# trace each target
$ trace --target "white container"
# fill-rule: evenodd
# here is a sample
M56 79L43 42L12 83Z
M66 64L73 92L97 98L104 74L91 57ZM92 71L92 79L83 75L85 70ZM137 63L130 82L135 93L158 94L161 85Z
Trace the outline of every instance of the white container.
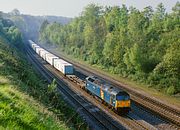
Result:
M36 48L34 47L39 46L31 40L28 40L31 47L31 49L32 47L34 51L35 49Z
M40 57L42 57L45 61L45 55L49 53L49 52L44 49L45 50L40 50Z
M30 46L33 47L33 45L37 45L31 40L28 40Z
M58 59L60 58L50 53L46 53L48 54L45 54L45 60L51 65L53 65L54 59Z
M35 47L39 46L36 44L32 44L33 51L34 49L35 51Z
M40 51L44 51L44 49L42 48L37 48L36 51L37 54L40 55Z
M73 65L61 59L54 59L54 67L62 73L66 75L72 75L74 72Z
M33 48L38 45L34 43L32 45L31 43L31 48L34 50Z
M41 47L37 45L36 47L35 45L35 51L38 55L38 50L42 48Z

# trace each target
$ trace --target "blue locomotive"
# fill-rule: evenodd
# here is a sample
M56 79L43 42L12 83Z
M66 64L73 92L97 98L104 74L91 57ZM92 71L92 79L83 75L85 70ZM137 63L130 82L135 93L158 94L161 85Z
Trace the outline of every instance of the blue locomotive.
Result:
M86 82L85 89L91 93L99 98L110 106L115 109L118 114L127 114L129 112L130 108L130 97L128 93L120 89L116 88L111 85L106 83L98 78L94 76L90 76L86 78Z

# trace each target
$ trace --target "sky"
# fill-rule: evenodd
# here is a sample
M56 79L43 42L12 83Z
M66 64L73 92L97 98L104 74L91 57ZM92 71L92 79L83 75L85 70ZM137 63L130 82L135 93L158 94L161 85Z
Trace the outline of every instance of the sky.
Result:
M6 12L6 13L11 11L16 8L17 9L23 14L40 15L52 15L70 17L76 17L80 15L80 14L83 10L88 4L93 3L103 6L120 6L124 3L127 7L131 6L135 7L140 10L147 6L151 6L155 9L157 5L161 2L163 3L165 7L167 12L170 12L172 8L176 3L179 0L0 0L0 11Z

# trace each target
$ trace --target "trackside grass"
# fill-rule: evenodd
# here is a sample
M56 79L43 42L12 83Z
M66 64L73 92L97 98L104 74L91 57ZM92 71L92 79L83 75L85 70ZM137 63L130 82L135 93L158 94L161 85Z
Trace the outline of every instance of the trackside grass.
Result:
M4 128L5 129L15 129L20 130L27 129L25 130L32 129L30 130L39 129L49 130L52 129L68 129L66 126L63 122L59 123L58 122L53 115L53 113L48 111L45 107L37 102L33 99L27 95L17 90L16 86L12 85L9 80L2 78L4 77L0 77L0 83L1 83L0 88L0 129ZM3 80L7 80L7 82L1 82Z

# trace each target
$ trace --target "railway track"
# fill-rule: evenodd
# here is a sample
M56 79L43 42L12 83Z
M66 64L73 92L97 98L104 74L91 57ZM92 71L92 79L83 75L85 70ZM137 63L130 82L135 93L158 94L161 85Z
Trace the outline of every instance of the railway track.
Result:
M133 106L131 106L132 108L132 112L136 115L141 119L151 124L157 128L159 130L179 130L179 128L177 126L167 122L167 121L163 119L157 115L153 112L152 112L148 110L143 108L145 107L137 105L134 103L130 104Z
M107 81L110 81L113 85L118 86L119 86L125 90L132 95L131 96L132 101L141 106L161 117L165 119L166 121L176 125L178 127L180 127L180 111L172 108L164 104L150 98L132 90L132 89L127 88L123 86L117 81L113 79L108 79L104 76L103 75L91 72L89 72L87 73L87 71L81 68L81 70L80 71L85 74L86 73L87 75L90 74L96 75L99 76L101 75L102 78Z
M102 79L107 80L105 81L110 81L113 85L118 86L119 86L125 90L132 95L131 96L132 101L136 103L136 104L141 106L145 108L155 114L161 117L166 120L166 121L171 123L175 125L180 128L180 113L179 111L168 106L164 104L152 99L148 97L138 93L139 92L136 92L131 89L125 87L120 83L114 79L110 79L103 75L88 71L88 73L84 68L80 68L79 72L80 71L84 74L88 75L91 74L102 77ZM78 67L79 69L79 66Z
M79 107L78 106L77 111L81 111L81 113L83 109L88 109L89 111L89 113L93 113L94 115L92 116L96 117L96 120L100 120L103 125L106 125L106 128L105 127L101 129L128 129L138 130L142 129L143 130L152 129L156 129L156 128L146 122L136 118L134 118L134 114L129 115L124 118L119 116L112 111L108 111L108 112L103 108L101 106L101 104L98 108L93 105L92 104L87 102L81 95L81 94L77 94L78 93L79 93L79 90L74 90L76 91L76 94L71 94L68 95L72 95L74 95L70 97L81 97L78 102L80 103L78 104L82 104L85 106ZM41 66L41 70L39 70L47 73L45 75L47 79L47 75L51 75L50 79L49 77L49 82L53 80L51 79L55 76L57 80L58 85L66 86L62 88L68 89L67 92L69 92L72 90L68 88L66 84L67 84L61 81L68 77L61 76L61 80L59 80L59 71L58 71L54 69L49 65L45 65L44 64L45 68L39 63L38 64L37 58L39 57L37 57L33 59L32 54L31 52L31 57L34 62L40 66ZM71 85L76 87L74 88L79 88L78 83ZM104 112L101 112L99 109L104 109ZM98 105L100 103L98 102L94 105ZM53 74L48 74L51 72L53 72ZM68 83L68 85L70 85L69 81ZM112 116L113 114L113 118L112 120ZM123 124L123 126L121 125L119 124ZM85 96L88 97L89 95ZM40 60L42 59L40 58L39 58ZM92 101L92 99L89 100ZM48 73L47 71L48 69ZM71 82L72 84L72 81ZM117 120L114 120L115 119ZM123 127L124 126L126 127Z
M168 122L173 124L177 126L178 127L180 127L180 111L167 105L160 102L155 99L148 97L133 90L125 85L121 84L120 82L113 78L108 76L109 75L102 74L102 73L84 66L80 65L77 63L72 62L70 59L66 58L66 59L60 55L51 51L50 52L57 55L61 58L73 64L76 68L77 69L83 74L88 75L95 75L102 78L103 79L110 82L112 84L116 86L118 86L122 88L127 91L127 92L131 94L131 99L137 104L141 106L142 106L150 111L151 111L157 115L161 117ZM48 48L47 50L49 51Z
M58 89L61 93L62 94L67 97L69 97L65 99L70 101L69 102L73 103L73 105L77 110L78 113L83 116L90 125L90 129L116 130L121 129L127 129L120 124L116 123L116 121L113 121L108 118L107 120L107 116L95 106L91 104L84 98L80 95L76 93L75 93L63 82L58 77L54 75L48 70L43 66L49 66L45 64L43 65L32 55L37 55L33 53L28 48L27 52L29 59L35 66L42 75L50 82L55 78L58 86Z
M156 130L156 128L148 123L144 121L143 121L139 118L135 117L134 113L128 114L130 115L125 115L122 117L118 115L112 110L107 108L107 106L103 105L101 105L100 101L96 99L95 99L93 95L91 96L83 90L79 88L81 87L80 86L78 82L77 84L77 77L72 76L74 77L72 78L66 77L65 82L68 83L69 87L70 85L72 90L73 88L73 91L76 91L77 93L81 93L81 95L83 95L90 102L95 105L100 109L104 111L107 115L103 117L106 118L110 118L110 116L114 119L118 121L120 123L124 125L127 129L138 130L148 130L146 129ZM59 73L60 72L55 70L51 67L48 67L49 71L52 71L56 76L60 77L63 76ZM111 118L110 120L112 120Z

